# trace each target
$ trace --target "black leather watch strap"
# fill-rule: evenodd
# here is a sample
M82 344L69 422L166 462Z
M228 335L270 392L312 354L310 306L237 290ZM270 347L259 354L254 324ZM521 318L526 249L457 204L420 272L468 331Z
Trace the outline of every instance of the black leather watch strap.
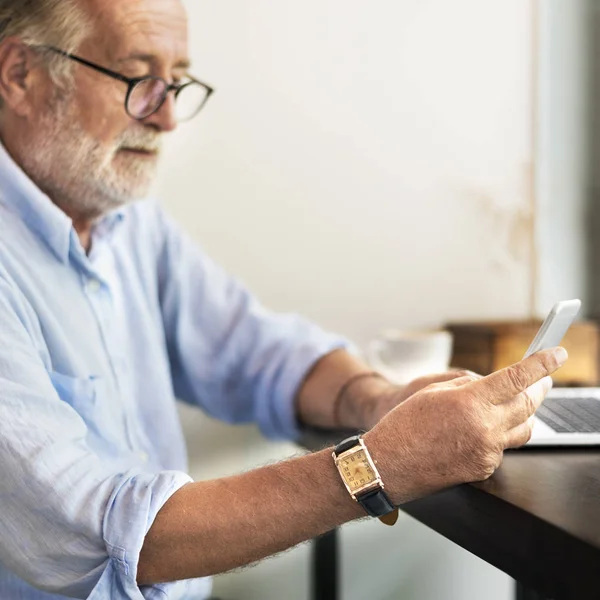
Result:
M361 494L356 494L356 501L362 506L369 516L376 517L381 517L395 511L396 509L385 492L382 488L378 488ZM340 442L333 450L336 457L359 444L360 435L355 435Z
M355 496L357 500L368 514L373 517L380 517L392 512L396 509L383 489L377 489Z
M358 435L354 435L342 441L335 446L334 451L335 455L338 456L344 452L355 446L359 444L359 440L360 436Z

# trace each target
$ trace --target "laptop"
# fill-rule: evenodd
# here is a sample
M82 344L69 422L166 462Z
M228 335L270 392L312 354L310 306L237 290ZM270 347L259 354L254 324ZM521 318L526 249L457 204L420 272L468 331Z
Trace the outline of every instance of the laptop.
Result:
M600 445L600 388L553 388L549 393L540 408L536 412L532 437L525 447L542 446L587 446Z
M541 407L536 411L532 436L526 446L585 446L600 445L600 388L555 388L550 391ZM582 303L578 300L560 301L553 307L524 356L525 358L541 349L558 346L572 322L578 313Z

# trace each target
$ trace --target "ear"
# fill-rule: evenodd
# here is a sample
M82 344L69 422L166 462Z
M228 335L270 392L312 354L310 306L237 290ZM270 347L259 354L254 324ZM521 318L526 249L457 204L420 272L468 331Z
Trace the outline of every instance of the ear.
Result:
M33 81L37 75L34 63L34 56L31 50L17 38L7 38L0 46L0 95L5 105L20 116L27 116L32 106L33 96Z

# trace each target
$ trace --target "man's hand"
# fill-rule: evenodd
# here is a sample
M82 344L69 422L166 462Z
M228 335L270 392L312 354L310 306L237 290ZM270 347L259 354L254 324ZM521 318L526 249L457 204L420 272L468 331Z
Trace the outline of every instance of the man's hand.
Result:
M373 405L372 411L368 418L368 422L365 423L365 429L370 429L375 425L388 413L394 408L421 390L433 384L448 382L457 379L468 377L472 380L480 379L482 376L467 370L453 370L442 373L432 374L420 377L403 386L390 386L390 389L378 395Z
M393 502L399 504L453 485L486 479L492 475L501 463L504 450L521 446L530 439L533 423L532 417L553 384L549 376L567 360L567 353L561 348L539 352L523 361L483 378L468 375L433 384L417 392L393 409L369 432L364 436Z

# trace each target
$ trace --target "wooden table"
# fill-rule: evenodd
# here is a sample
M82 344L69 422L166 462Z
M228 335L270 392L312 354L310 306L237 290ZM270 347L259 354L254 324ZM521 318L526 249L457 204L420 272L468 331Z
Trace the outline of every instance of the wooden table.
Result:
M461 486L403 505L401 509L418 520L509 575L517 581L517 600L537 600L543 598L555 600L600 600L600 448L584 450L522 450L507 452L501 469L489 480L483 483ZM339 600L337 580L337 531L315 539L313 555L313 600ZM323 436L309 436L305 442L306 447L314 449L325 446Z

